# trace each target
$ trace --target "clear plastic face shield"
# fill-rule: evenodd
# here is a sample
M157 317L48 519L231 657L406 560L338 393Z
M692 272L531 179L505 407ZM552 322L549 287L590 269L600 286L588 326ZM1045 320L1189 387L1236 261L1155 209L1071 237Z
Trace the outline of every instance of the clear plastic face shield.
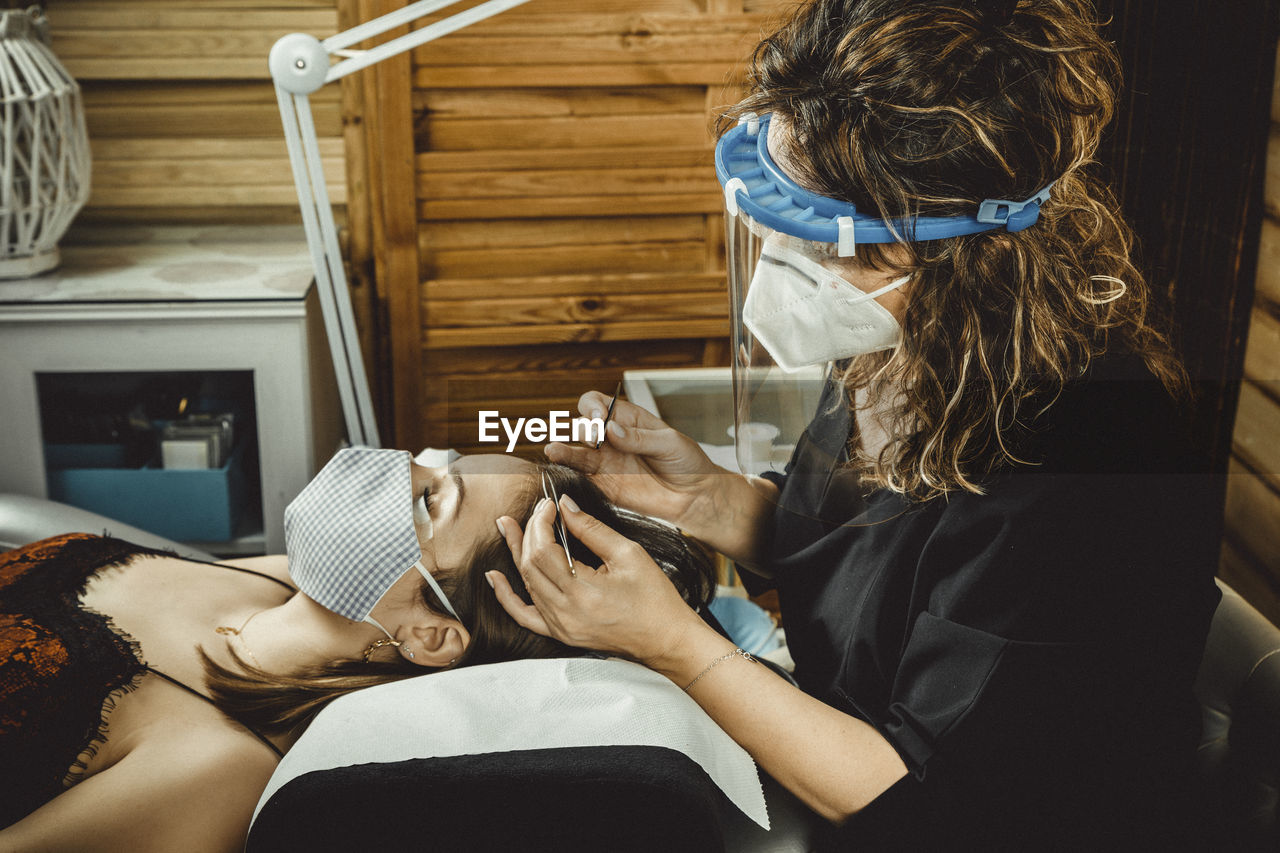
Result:
M898 346L902 334L896 319L876 298L909 282L905 275L863 290L867 277L858 275L857 245L939 239L1003 228L1018 231L1037 221L1040 206L1049 196L1049 186L1025 202L985 199L974 216L932 217L890 221L859 212L852 203L816 195L799 186L777 163L769 150L770 116L748 117L721 138L716 148L716 171L725 196L727 266L731 313L731 342L735 417L733 430L737 460L742 473L755 474L784 468L801 434L814 416L833 362Z

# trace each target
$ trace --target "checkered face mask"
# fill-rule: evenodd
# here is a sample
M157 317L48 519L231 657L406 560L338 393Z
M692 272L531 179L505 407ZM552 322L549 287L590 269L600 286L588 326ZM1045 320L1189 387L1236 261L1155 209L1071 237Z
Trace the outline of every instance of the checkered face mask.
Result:
M411 457L407 451L348 448L339 451L286 509L284 521L289 571L299 590L325 608L351 620L369 622L395 638L370 615L379 600L409 569L417 568L455 620L458 616L436 581L421 563L421 550L414 523Z

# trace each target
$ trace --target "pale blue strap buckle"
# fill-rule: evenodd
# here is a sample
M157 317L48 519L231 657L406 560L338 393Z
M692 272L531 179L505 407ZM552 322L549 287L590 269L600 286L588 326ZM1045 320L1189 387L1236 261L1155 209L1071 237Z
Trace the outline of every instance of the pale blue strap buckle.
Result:
M1017 201L993 199L986 199L980 203L976 219L980 224L1004 225L1009 232L1016 232L1024 229L1038 221L1040 206L1050 198L1052 183L1025 201Z

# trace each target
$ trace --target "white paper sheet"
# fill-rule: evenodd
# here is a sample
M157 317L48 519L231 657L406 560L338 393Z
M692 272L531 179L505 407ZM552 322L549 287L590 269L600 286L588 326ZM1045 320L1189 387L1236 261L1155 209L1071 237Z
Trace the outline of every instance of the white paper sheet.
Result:
M757 769L751 757L708 717L691 698L665 678L638 664L610 659L578 658L508 662L428 675L366 689L339 698L325 708L279 764L259 802L254 817L276 790L292 779L308 772L368 763L545 748L616 745L642 745L673 748L694 760L749 819L768 830L769 816Z

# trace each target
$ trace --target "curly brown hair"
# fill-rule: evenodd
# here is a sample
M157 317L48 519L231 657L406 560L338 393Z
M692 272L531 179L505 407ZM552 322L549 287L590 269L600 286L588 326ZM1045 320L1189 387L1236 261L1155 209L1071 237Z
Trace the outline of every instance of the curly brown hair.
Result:
M748 98L729 110L721 124L748 113L781 115L790 130L782 149L801 185L889 219L973 214L983 198L1025 200L1052 183L1052 194L1035 225L1016 234L1001 230L931 241L901 243L858 246L858 261L875 269L910 273L901 345L896 350L855 358L844 369L845 386L882 412L892 438L875 459L853 453L866 481L922 501L960 489L978 493L989 474L1020 462L1017 449L1029 423L1109 348L1137 354L1174 397L1186 394L1188 382L1160 322L1152 316L1149 287L1131 259L1135 241L1110 190L1096 175L1095 151L1114 110L1120 67L1114 48L1102 38L1089 0L1022 0L1000 3L909 0L816 0L803 6L754 52Z

